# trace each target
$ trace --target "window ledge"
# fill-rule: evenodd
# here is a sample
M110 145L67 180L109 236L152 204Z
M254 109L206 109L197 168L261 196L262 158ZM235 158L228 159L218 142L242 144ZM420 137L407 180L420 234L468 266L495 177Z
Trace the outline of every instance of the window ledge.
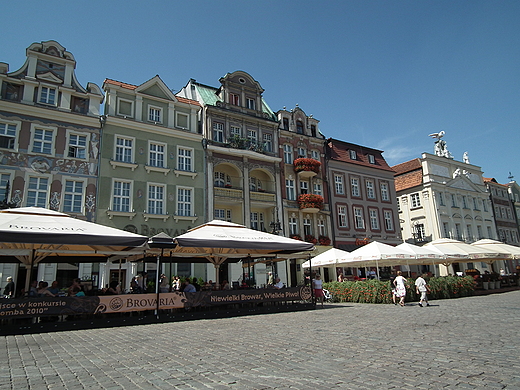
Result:
M127 212L117 211L107 210L107 213L109 217L109 219L111 219L115 216L122 217L127 217L131 220L135 217L136 213L134 212Z
M150 219L162 219L165 223L170 216L167 214L157 214L143 213L144 220L147 221Z
M175 221L176 222L181 221L179 220L186 221L190 221L193 223L199 218L196 216L184 216L174 215L173 218Z
M129 163L112 160L110 160L110 163L114 169L117 167L130 168L133 172L138 166L138 164L136 163Z
M184 171L175 169L174 172L174 173L178 178L180 175L185 176L189 176L193 179L197 176L197 172L188 171Z
M145 165L145 170L149 173L153 171L154 172L158 172L162 173L166 176L171 170L170 168L166 168L153 166L149 165Z

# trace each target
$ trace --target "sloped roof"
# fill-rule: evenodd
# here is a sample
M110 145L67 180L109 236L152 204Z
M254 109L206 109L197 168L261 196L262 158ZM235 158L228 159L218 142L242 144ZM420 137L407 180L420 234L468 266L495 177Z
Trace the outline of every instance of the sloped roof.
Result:
M376 169L380 169L393 172L393 170L387 163L382 154L383 152L379 150L362 146L333 139L328 139L328 144L330 152L330 157L332 160L344 162ZM356 159L354 160L350 158L350 150L356 151ZM375 160L375 164L369 163L368 155L373 155Z
M420 159L417 158L415 159L392 166L396 176L408 172L422 168L422 163L421 165Z
M405 174L395 176L395 188L397 192L407 189L422 185L423 179L422 168L421 170L417 170L405 173Z

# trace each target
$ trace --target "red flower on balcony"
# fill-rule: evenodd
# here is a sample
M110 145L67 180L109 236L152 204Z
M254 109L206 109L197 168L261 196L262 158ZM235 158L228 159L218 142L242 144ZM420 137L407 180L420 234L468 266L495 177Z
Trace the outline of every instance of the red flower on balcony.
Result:
M296 173L300 172L301 171L311 171L317 173L319 173L321 164L321 162L317 160L310 158L298 158L294 160L294 169Z
M322 235L321 234L318 238L318 241L320 245L322 245L327 246L331 244L331 239L329 237Z
M324 198L320 195L314 194L300 194L297 199L299 206L300 209L311 208L316 208L321 210L323 207Z
M305 235L305 241L313 244L315 244L319 241L312 235Z
M301 235L295 234L290 236L291 239L300 240L300 241L302 240L300 236Z

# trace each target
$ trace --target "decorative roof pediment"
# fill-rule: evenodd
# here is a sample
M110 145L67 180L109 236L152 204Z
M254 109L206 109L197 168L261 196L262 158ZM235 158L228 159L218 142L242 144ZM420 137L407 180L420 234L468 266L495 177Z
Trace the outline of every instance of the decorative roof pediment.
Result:
M473 218L468 214L467 213L464 217L464 219L468 220L472 220Z
M223 84L237 84L235 85L243 86L247 88L256 90L260 95L265 91L258 82L250 75L246 72L242 71L236 71L232 73L228 73L223 77L219 81Z
M39 74L36 76L38 80L46 81L54 83L59 83L59 84L63 83L63 80L58 77L51 72L46 72L48 73L40 74Z
M480 215L476 215L478 216L475 216L475 220L480 221L482 221L482 217Z
M452 218L457 218L461 219L462 218L461 214L457 213L454 213L452 216Z
M158 75L142 84L135 89L136 92L163 99L171 100L175 101L177 100L175 96Z
M464 190L472 192L479 192L479 193L483 192L483 189L478 188L477 186L468 179L461 175L456 177L450 181L447 182L446 185L448 188L452 188Z

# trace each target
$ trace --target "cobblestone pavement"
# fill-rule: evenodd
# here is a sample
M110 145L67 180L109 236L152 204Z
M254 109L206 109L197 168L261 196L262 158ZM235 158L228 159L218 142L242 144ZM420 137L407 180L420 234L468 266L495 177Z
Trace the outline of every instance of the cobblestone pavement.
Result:
M0 389L231 389L439 389L520 389L520 291L508 293L449 300L432 301L432 306L423 308L411 303L406 306L358 304L326 304L324 308L309 311L103 329L70 331L5 337L0 338L3 362L0 366Z

